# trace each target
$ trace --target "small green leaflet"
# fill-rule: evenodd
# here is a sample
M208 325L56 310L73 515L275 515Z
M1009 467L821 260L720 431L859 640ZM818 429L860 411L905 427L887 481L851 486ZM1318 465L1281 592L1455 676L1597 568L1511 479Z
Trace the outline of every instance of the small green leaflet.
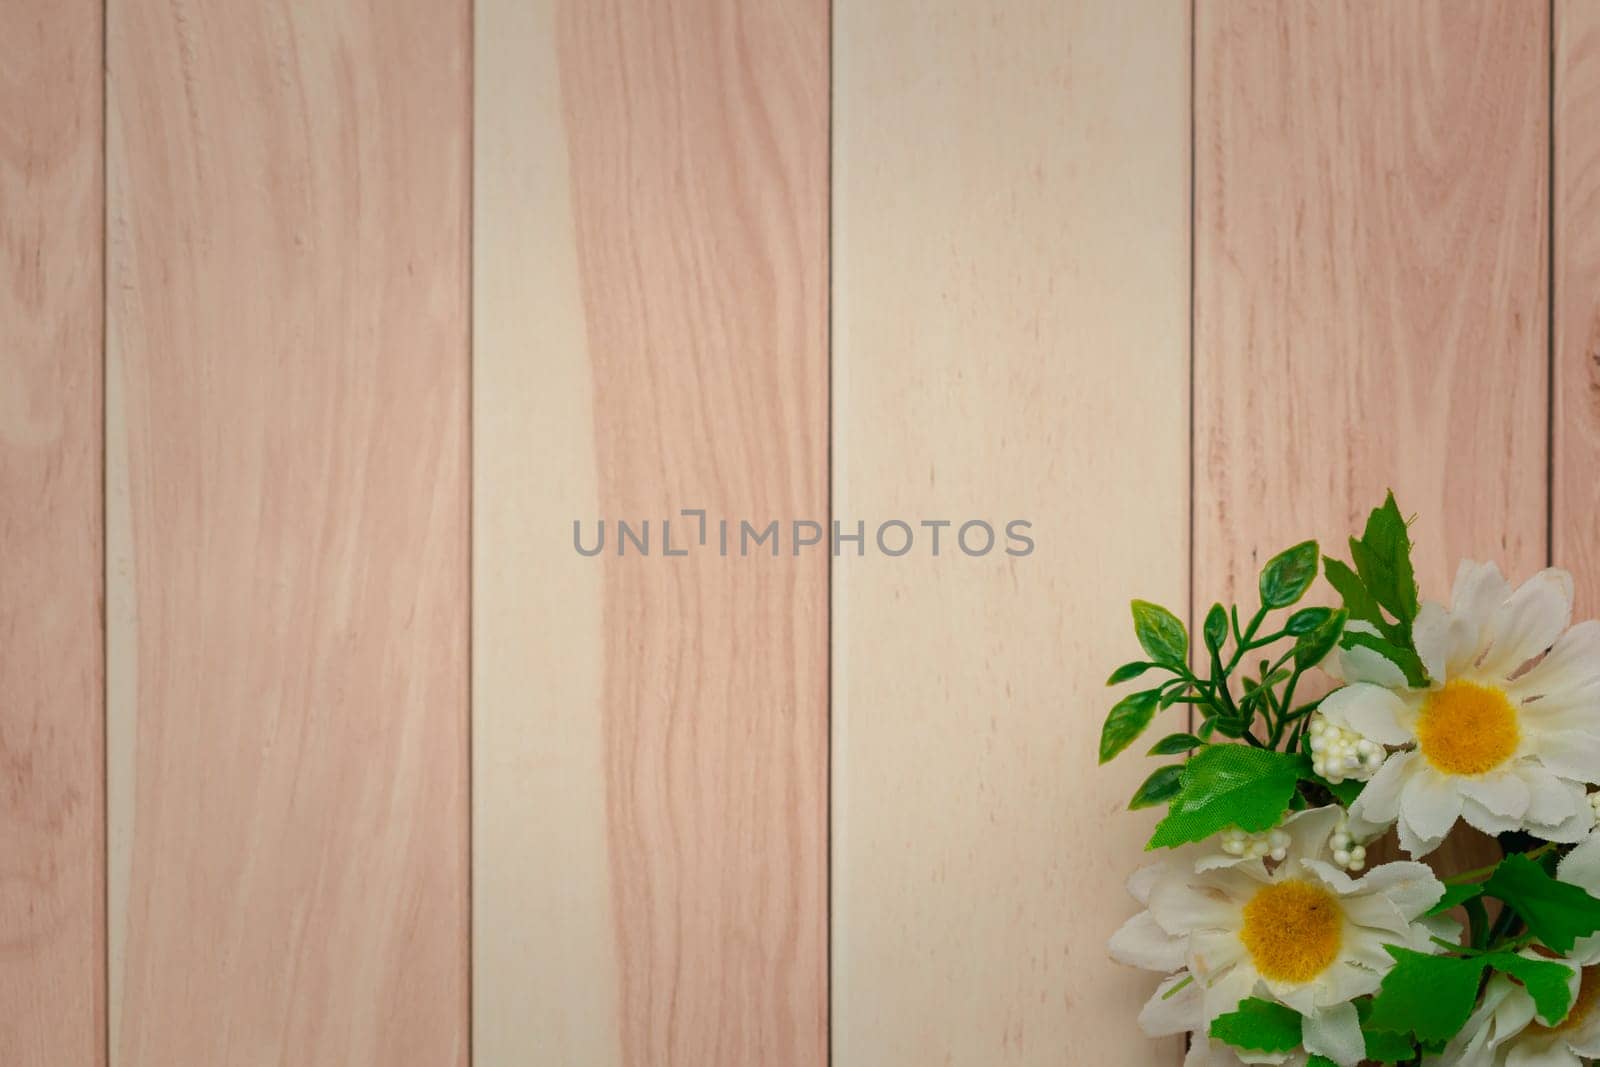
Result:
M1133 661L1117 667L1108 678L1106 684L1109 687L1128 681L1141 675L1156 665L1145 661Z
M1204 838L1234 824L1251 833L1271 828L1288 808L1298 780L1310 773L1309 761L1305 756L1241 745L1214 745L1199 751L1184 767L1180 791L1146 848L1172 847Z
M1175 733L1166 736L1151 747L1147 754L1152 756L1180 754L1205 745L1204 741L1192 734L1186 733Z
M1262 606L1274 609L1287 607L1297 602L1304 594L1316 577L1319 551L1316 541L1306 541L1292 547L1269 560L1262 570L1259 580L1259 589Z
M1298 637L1309 633L1321 626L1333 613L1333 609L1319 606L1301 609L1293 613L1286 622L1284 628L1286 633Z
M1350 546L1356 569L1371 596L1408 630L1418 611L1418 590L1411 562L1411 548L1406 523L1391 491L1384 504L1370 513L1362 539L1350 539Z
M1556 1025L1565 1018L1572 1005L1573 995L1571 983L1575 975L1571 968L1555 961L1530 959L1511 952L1498 952L1482 958L1488 965L1511 976L1523 985L1535 1003L1537 1015L1548 1025Z
M1220 1015L1211 1023L1210 1036L1247 1051L1284 1052L1298 1050L1302 1044L1302 1020L1299 1013L1283 1005L1253 997L1242 1001L1235 1011Z
M1428 683L1426 671L1417 653L1408 647L1403 647L1384 637L1364 631L1345 629L1339 640L1341 647L1349 649L1359 646L1369 648L1395 664L1404 675L1408 684L1418 688Z
M1333 613L1318 627L1298 637L1294 649L1294 658L1297 669L1304 671L1319 664L1333 649L1342 635L1347 618L1347 612L1342 609Z
M1160 665L1183 666L1187 661L1188 637L1184 624L1172 613L1159 605L1135 599L1131 604L1136 636L1145 652Z
M1203 626L1203 637L1208 650L1212 652L1218 652L1222 647L1227 636L1228 624L1228 617L1221 603L1214 603L1207 614Z
M1384 978L1379 992L1374 999L1369 1021L1372 1029L1401 1033L1414 1033L1420 1041L1446 1041L1457 1034L1470 1016L1476 1002L1483 963L1480 958L1467 959L1432 955L1392 946L1384 946L1397 963Z
M1099 752L1099 761L1103 765L1129 746L1148 726L1155 715L1160 697L1160 689L1137 692L1126 696L1113 707L1103 726Z
M1381 627L1388 625L1377 602L1371 598L1358 575L1346 564L1335 558L1329 556L1324 558L1325 576L1339 594L1351 618L1368 622Z
M1128 806L1130 810L1136 810L1167 802L1179 792L1183 764L1174 764L1159 768L1150 775L1135 793Z
M1514 909L1541 942L1560 953L1570 952L1577 939L1600 931L1600 901L1579 887L1555 879L1535 862L1520 854L1506 856L1483 885L1484 893L1498 898Z

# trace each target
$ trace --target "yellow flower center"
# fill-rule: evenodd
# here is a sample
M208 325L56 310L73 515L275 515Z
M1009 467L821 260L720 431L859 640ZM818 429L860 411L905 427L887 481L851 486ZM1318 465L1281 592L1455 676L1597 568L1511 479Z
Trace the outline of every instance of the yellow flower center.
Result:
M1580 986L1569 1013L1563 1021L1553 1028L1548 1028L1535 1021L1536 1026L1558 1032L1574 1030L1583 1025L1600 1001L1600 967L1586 967L1580 972Z
M1460 775L1482 774L1501 765L1513 756L1519 745L1521 734L1516 709L1500 688L1458 680L1449 683L1429 696L1416 725L1416 732L1421 752L1433 767L1447 774Z
M1330 967L1337 958L1343 935L1343 914L1334 895L1325 889L1301 880L1289 880L1262 887L1244 907L1240 937L1256 968L1263 977L1273 980L1300 983L1311 981Z

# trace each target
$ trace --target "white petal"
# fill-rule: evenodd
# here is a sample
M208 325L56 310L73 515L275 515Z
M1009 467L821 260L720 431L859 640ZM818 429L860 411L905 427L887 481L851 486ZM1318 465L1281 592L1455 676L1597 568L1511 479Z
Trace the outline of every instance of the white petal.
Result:
M1349 809L1352 819L1379 826L1386 826L1396 820L1403 790L1407 780L1418 767L1419 754L1413 750L1392 755L1381 766Z
M1583 1067L1580 1058L1571 1052L1565 1041L1550 1036L1541 1039L1525 1038L1508 1046L1504 1067Z
M1432 602L1423 602L1413 625L1413 644L1431 681L1442 684L1449 676L1450 652L1453 646L1451 629L1453 620L1449 611L1442 606ZM1464 634L1463 641L1470 642L1476 639L1476 627L1461 623L1455 629Z
M1414 919L1427 911L1443 897L1446 888L1427 865L1416 862L1396 861L1377 866L1365 874L1357 883L1357 892L1363 895L1380 895L1393 903L1405 918Z
M1401 825L1410 829L1417 838L1427 840L1443 838L1462 814L1462 796L1452 781L1427 767L1411 775L1404 788L1401 799Z
M1600 783L1600 735L1566 730L1549 733L1540 733L1531 748L1541 764L1560 777L1579 782Z
M1342 961L1328 970L1313 983L1316 1001L1320 1009L1325 1009L1378 991L1382 981L1382 975L1363 966L1355 966L1352 961Z
M1171 880L1159 882L1150 894L1150 914L1163 929L1175 936L1186 936L1197 930L1225 928L1237 929L1241 921L1240 903L1230 899L1213 885L1196 886L1184 881Z
M1402 745L1412 740L1411 732L1401 725L1400 718L1406 707L1404 701L1389 689L1368 683L1354 683L1327 695L1320 706L1321 712L1335 724L1348 727L1373 740L1386 745Z
M1202 1025L1202 987L1187 972L1170 976L1162 981L1154 994L1141 1010L1138 1017L1139 1024L1146 1036L1156 1038L1186 1032ZM1170 992L1184 982L1183 988Z
M1511 596L1511 588L1495 563L1464 560L1459 564L1452 591L1451 615L1481 628L1489 622L1495 610Z
M1312 1016L1305 1018L1303 1024L1303 1037L1305 1049L1309 1052L1325 1056L1344 1067L1356 1067L1364 1057L1365 1046L1355 1005L1348 1002L1335 1006L1322 1009Z
M1514 592L1495 612L1490 624L1492 636L1490 648L1480 664L1483 672L1502 678L1508 677L1524 664L1548 650L1570 623L1574 585L1571 573L1555 568L1547 568L1532 577Z
M1198 932L1191 937L1188 949L1193 971L1208 980L1227 971L1245 959L1246 951L1237 932L1209 930Z
M1489 811L1500 816L1520 820L1526 816L1531 802L1529 785L1516 773L1508 771L1459 778L1459 789L1464 796L1476 801Z
M1575 815L1592 818L1593 810L1589 805L1583 785L1557 777L1538 763L1529 761L1518 765L1517 771L1530 788L1530 803L1527 815L1528 823L1544 826L1564 823Z
M1466 798L1463 805L1463 819L1469 825L1485 834L1494 835L1523 829L1527 820L1523 818L1510 818L1496 814L1474 800Z
M1242 1001L1254 995L1259 984L1259 976L1252 966L1241 965L1214 979L1202 991L1204 1028L1208 1029L1211 1022L1221 1015L1235 1010Z
M1557 879L1579 886L1592 895L1600 896L1600 834L1591 833L1586 839L1560 860L1557 866Z
M1600 620L1587 620L1571 628L1559 638L1546 656L1517 681L1518 690L1528 694L1561 693L1600 685Z
M1404 674L1392 661L1371 649L1360 645L1347 649L1340 648L1336 654L1325 659L1321 665L1324 671L1340 681L1352 684L1360 682L1370 683L1393 689L1403 689L1409 685ZM1347 623L1347 631L1370 633L1376 635L1379 631L1371 624L1357 619Z
M1290 841L1284 862L1292 864L1301 859L1319 857L1328 854L1327 844L1344 814L1343 809L1337 805L1328 805L1320 808L1308 809L1291 815L1282 823L1282 829L1290 835Z
M1129 919L1112 936L1109 942L1109 952L1114 960L1135 967L1167 973L1183 969L1186 945L1184 939L1171 936L1158 925L1148 911L1143 911Z

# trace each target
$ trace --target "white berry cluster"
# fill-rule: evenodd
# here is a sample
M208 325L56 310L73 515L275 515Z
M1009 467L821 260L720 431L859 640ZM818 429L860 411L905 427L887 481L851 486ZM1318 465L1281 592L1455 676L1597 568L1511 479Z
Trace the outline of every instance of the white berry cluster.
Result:
M1371 777L1386 758L1383 746L1349 729L1332 723L1320 714L1314 714L1308 728L1314 771L1331 783L1337 784L1347 779L1365 780Z
M1335 831L1329 839L1329 846L1333 853L1333 860L1336 866L1351 872L1358 872L1364 868L1367 854L1365 846L1355 842L1348 830L1348 819L1341 815Z
M1258 833L1250 833L1235 827L1220 832L1220 848L1229 855L1249 859L1269 858L1275 861L1283 861L1291 839L1288 833L1280 828Z

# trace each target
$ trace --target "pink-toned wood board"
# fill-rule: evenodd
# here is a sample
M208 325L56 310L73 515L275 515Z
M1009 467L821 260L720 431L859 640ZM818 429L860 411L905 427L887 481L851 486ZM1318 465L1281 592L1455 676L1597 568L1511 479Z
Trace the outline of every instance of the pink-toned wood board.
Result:
M1574 571L1578 582L1577 609L1582 616L1600 616L1600 6L1575 0L1560 0L1555 7L1553 292L1554 360L1552 547L1554 563Z
M108 50L109 297L108 320L110 951L112 1063L119 1067L268 1064L443 1067L467 1063L468 232L470 25L466 2L335 2L308 6L110 4Z
M104 879L102 545L102 126L101 5L80 0L20 0L0 5L0 291L0 1062L10 1067L96 1067L104 1063Z
M819 0L490 3L479 8L477 303L474 709L477 928L475 1033L490 1062L681 1067L809 1067L826 1059L827 554L720 558L716 532L686 559L662 556L662 519L680 549L697 531L679 509L706 508L709 521L827 520L828 6ZM617 558L616 520L652 523L652 555ZM572 522L582 518L588 541L603 516L611 538L599 559L574 552Z
M1236 3L1198 5L1196 33L1195 152L1195 609L1240 596L1253 603L1256 572L1271 554L1312 535L1331 553L1346 557L1345 540L1391 487L1410 516L1423 596L1447 601L1457 559L1493 559L1518 580L1546 563L1548 23L1544 4L1424 2L1386 5Z

